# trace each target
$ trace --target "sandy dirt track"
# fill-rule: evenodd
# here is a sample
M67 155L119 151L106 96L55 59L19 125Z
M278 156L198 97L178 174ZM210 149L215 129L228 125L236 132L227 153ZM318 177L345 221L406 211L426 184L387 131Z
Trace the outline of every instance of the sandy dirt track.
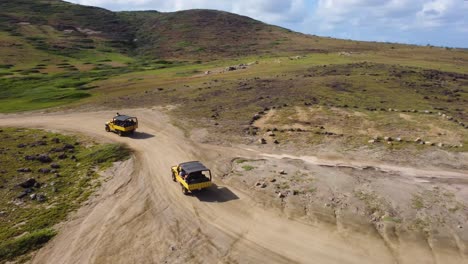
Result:
M92 137L99 141L116 141L127 143L135 152L134 158L121 164L94 198L61 227L59 235L34 256L32 263L460 263L467 260L449 254L436 256L423 247L408 242L401 246L405 249L397 253L392 252L375 232L358 232L350 230L338 230L328 225L302 223L285 217L268 208L262 208L242 192L217 181L216 177L226 170L232 157L259 155L250 151L237 148L224 148L206 145L198 145L185 137L182 131L170 124L168 118L157 109L134 109L119 112L138 116L140 123L139 132L132 137L122 137L104 131L104 122L114 115L116 111L88 112L58 114L0 115L2 125L49 129L66 132L81 133ZM217 186L200 195L184 196L179 185L171 181L170 166L189 160L199 160L212 168Z

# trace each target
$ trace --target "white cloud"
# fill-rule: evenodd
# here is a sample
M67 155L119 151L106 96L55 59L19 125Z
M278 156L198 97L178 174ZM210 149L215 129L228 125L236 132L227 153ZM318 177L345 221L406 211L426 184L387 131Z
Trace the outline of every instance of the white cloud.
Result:
M468 2L457 0L351 0L318 0L317 8L313 20L319 24L322 30L328 30L339 26L350 25L357 27L370 27L393 28L397 30L422 29L427 29L433 27L453 26L464 21L462 24L467 25L466 16L468 12Z

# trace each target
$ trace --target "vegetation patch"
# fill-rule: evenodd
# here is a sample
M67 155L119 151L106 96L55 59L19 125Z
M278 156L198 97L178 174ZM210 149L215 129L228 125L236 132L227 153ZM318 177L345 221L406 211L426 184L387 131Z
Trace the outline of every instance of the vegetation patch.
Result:
M108 167L115 161L126 159L130 152L125 146L118 144L97 145L80 138L51 133L40 130L9 128L1 128L0 133L1 144L0 149L0 239L0 264L36 249L45 243L55 235L54 225L64 220L68 213L78 208L82 202L86 200L96 187L100 186L100 182L97 172Z

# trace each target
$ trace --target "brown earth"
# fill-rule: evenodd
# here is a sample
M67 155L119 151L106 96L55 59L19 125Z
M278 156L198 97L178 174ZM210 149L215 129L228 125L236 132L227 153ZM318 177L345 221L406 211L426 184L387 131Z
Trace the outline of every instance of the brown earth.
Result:
M286 212L276 202L266 203L262 195L228 179L230 175L237 168L231 164L237 156L252 159L264 159L276 166L283 166L284 160L280 153L248 149L242 146L222 147L197 143L187 138L181 130L171 125L169 118L158 109L118 110L139 117L140 122L139 132L132 137L121 137L104 131L104 121L112 116L116 111L15 115L1 115L0 122L3 126L19 126L41 128L73 133L82 133L101 141L116 141L128 144L135 152L134 158L115 167L107 176L102 188L97 195L60 227L59 234L33 257L32 263L263 263L462 263L468 260L466 237L458 236L456 248L435 244L411 235L397 237L391 244L373 227L359 221L353 222L353 216L337 219L336 224L325 221L311 221ZM400 178L412 181L429 174L429 180L456 181L460 184L468 175L463 171L448 171L436 168L425 169L401 168L368 160L353 161L327 157L301 157L312 165L314 174L326 173L333 176L337 183L353 173L334 166L364 167L371 166L377 170L392 171L390 176L396 179L396 186L401 186ZM213 169L216 185L205 192L185 197L170 176L170 166L188 160L199 160ZM393 183L387 176L386 190L390 190ZM261 177L271 173L271 168L265 168ZM288 156L292 161L299 158ZM292 162L293 166L303 166L296 163ZM327 170L318 170L326 165Z

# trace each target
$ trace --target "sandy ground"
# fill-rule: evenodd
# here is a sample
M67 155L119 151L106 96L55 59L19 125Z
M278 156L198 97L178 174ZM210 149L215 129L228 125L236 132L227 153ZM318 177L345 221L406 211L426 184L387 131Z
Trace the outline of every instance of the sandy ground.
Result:
M59 234L33 257L32 263L468 263L467 256L449 251L433 254L417 242L402 242L400 251L393 251L377 233L368 230L340 229L325 223L309 223L295 220L252 199L252 194L223 183L219 178L230 170L231 159L238 156L266 156L255 151L239 148L224 148L208 145L201 145L187 139L182 131L170 124L168 118L157 109L132 110L119 112L138 116L140 121L139 132L131 137L121 137L104 131L104 122L114 115L115 111L52 114L0 115L1 125L40 128L88 135L99 141L116 141L128 144L135 152L134 157L114 168L98 194L61 226ZM191 196L184 196L176 183L172 182L170 175L170 166L189 160L199 160L213 169L215 186L206 192ZM451 177L466 177L460 172L444 173L440 171L430 176ZM313 162L331 165L344 164L339 160L317 160ZM408 168L408 176L424 174L420 171ZM402 170L401 168L383 167L384 170ZM354 166L368 166L365 164L350 164Z

